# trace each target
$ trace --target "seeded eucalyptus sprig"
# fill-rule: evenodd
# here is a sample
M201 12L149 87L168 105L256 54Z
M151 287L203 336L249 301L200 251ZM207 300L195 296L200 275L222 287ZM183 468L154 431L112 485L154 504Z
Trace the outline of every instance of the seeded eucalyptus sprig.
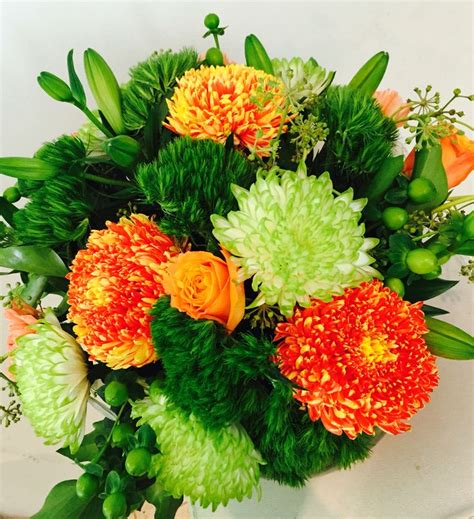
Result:
M413 90L417 94L417 99L408 99L407 102L411 109L411 113L404 119L399 120L399 122L404 122L404 128L408 130L411 134L406 140L407 144L411 144L415 140L415 149L419 150L426 146L430 147L441 139L454 133L463 134L464 132L458 127L459 125L474 131L474 127L461 120L464 117L465 113L452 107L452 103L460 99L465 99L469 101L474 101L474 95L462 95L460 88L454 89L451 98L443 104L441 100L441 96L439 92L432 92L432 85L427 85L424 91L418 87Z

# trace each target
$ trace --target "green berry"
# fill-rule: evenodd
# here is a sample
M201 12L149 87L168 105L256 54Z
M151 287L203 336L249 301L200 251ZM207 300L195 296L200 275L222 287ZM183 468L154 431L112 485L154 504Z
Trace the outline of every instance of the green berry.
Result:
M126 499L124 494L120 493L115 493L106 497L103 503L102 508L102 512L106 519L117 519L121 518L125 516L127 511L127 504Z
M217 15L213 13L208 13L210 14L207 14L204 20L204 25L210 30L214 30L218 28L220 23L220 19Z
M384 284L393 291L398 294L401 298L404 296L405 292L405 287L403 283L399 278L392 277L390 278L385 279Z
M112 438L113 444L123 448L127 446L128 442L128 438L131 434L133 436L135 432L134 428L131 424L127 423L119 423L114 429L112 434Z
M105 399L108 404L113 407L117 407L123 405L127 401L128 397L128 392L127 388L125 384L116 380L114 380L107 384L105 391Z
M208 49L206 53L206 61L208 65L219 66L220 66L224 65L224 61L222 53L218 48L213 47Z
M383 211L382 215L382 219L384 223L389 229L394 230L398 230L402 228L406 224L408 220L408 214L406 210L402 208L398 207L388 207Z
M3 198L7 201L11 203L14 203L21 199L21 194L18 188L14 186L12 186L8 188L3 192Z
M427 274L435 270L438 265L438 261L436 255L431 251L427 249L421 248L416 248L418 249L410 250L406 259L407 265L410 271L416 274L423 275Z
M131 476L138 477L145 475L148 471L150 467L151 463L151 453L147 448L143 447L139 447L130 451L127 456L125 462L125 466L126 470Z
M79 498L86 500L91 498L98 493L99 487L99 479L95 476L89 473L85 473L80 476L76 482L76 493Z
M427 202L432 199L436 192L436 190L433 184L429 179L423 178L416 178L409 183L408 188L408 197L415 203L423 203Z

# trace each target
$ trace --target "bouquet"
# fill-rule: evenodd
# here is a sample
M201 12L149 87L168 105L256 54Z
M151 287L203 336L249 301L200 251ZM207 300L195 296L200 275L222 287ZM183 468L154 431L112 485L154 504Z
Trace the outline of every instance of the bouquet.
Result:
M379 52L365 63L346 86L335 84L335 72L324 69L315 59L271 59L255 34L245 38L245 64L232 63L220 46L225 31L216 14L207 15L204 22L213 46L202 56L192 49L157 51L131 69L129 82L120 86L103 57L92 48L84 52L85 75L96 105L92 104L75 69L72 49L67 56L68 82L47 71L38 76L39 86L53 99L79 108L88 120L74 133L44 144L32 158L0 158L0 172L18 180L0 199L0 265L20 278L3 298L10 333L2 378L12 400L1 408L4 426L27 416L37 435L84 470L79 479L56 484L35 518L123 518L147 502L155 506L157 518L171 518L185 498L213 508L259 493L260 477L297 487L318 473L347 467L366 458L382 434L397 435L410 429L409 419L426 405L438 383L436 358L473 359L474 343L471 335L437 318L447 311L425 303L458 283L442 278L442 266L456 255L474 255L474 213L468 211L474 195L452 196L450 190L464 180L474 167L474 142L465 135L462 104L474 98L456 89L446 101L429 86L415 89L413 98L404 99L394 90L377 91L389 62L388 53ZM85 431L88 404L101 411L104 418ZM467 260L460 273L473 280L473 261Z

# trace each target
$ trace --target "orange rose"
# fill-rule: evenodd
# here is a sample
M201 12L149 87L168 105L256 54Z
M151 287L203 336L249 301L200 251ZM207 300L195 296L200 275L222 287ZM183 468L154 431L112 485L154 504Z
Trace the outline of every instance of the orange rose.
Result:
M397 91L391 90L385 90L383 91L376 91L373 96L379 105L382 112L386 117L393 118L397 126L401 126L403 122L400 123L396 122L406 117L410 111L410 107L403 98L399 95Z
M453 188L465 180L474 168L474 142L465 136L454 134L440 140L442 151L442 161L447 177L449 189ZM403 171L407 176L411 177L412 172L414 165L415 152L413 149L406 158Z
M244 285L237 282L237 268L230 258L228 251L222 250L225 261L208 252L196 251L187 252L176 256L169 262L167 272L163 280L163 286L167 294L171 296L171 306L187 314L195 319L203 319L214 320L225 326L228 331L232 332L244 317L245 300Z

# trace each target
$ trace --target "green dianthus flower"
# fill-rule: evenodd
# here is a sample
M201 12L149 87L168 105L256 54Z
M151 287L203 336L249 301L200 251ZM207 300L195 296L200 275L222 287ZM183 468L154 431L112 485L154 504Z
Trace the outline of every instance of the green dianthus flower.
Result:
M269 305L278 304L283 315L290 316L296 303L307 307L314 296L328 302L333 295L341 294L345 288L355 286L380 274L369 265L375 260L366 252L377 244L377 239L364 237L365 227L359 221L366 199L353 200L352 188L339 195L334 195L331 179L327 172L318 177L307 175L305 165L301 164L297 172L282 170L275 168L268 172L260 171L256 182L247 190L235 185L231 186L240 210L230 212L226 218L213 214L211 218L214 228L214 234L221 244L234 255L235 263L241 267L239 274L242 281L253 276L252 289L260 292L253 306L265 303Z
M162 394L154 390L151 395L133 404L132 417L139 418L138 425L148 424L155 430L160 453L153 458L150 477L156 476L165 490L176 498L186 494L194 504L198 500L203 508L212 505L213 512L220 503L225 506L231 498L241 501L245 497L251 497L255 487L260 495L259 478L259 466L263 461L244 429L238 425L233 425L217 430L207 430L194 414L186 415Z
M86 410L90 386L87 377L87 367L83 352L74 338L63 330L53 314L49 314L47 318L30 327L34 332L17 338L17 346L14 351L14 371L19 389L23 412L30 421L37 435L45 439L47 444L62 443L63 448L69 446L71 453L76 452L83 440Z

